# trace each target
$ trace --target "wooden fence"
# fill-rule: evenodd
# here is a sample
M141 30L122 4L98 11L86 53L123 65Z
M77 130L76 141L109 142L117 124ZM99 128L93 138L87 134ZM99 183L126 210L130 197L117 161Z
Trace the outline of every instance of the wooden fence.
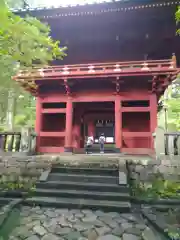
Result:
M163 128L158 127L155 132L154 135L154 141L155 151L157 156L164 155L168 155L172 156L179 155L180 157L180 132L165 132Z
M0 132L0 147L1 151L6 152L23 152L29 154L34 154L36 151L36 134L30 129L24 129L20 132Z
M165 138L165 154L168 155L179 155L180 157L180 132L169 132L164 134Z
M36 152L36 136L35 132L31 129L22 129L22 131L20 132L0 132L0 147L1 151L8 152L23 152L29 154L35 154ZM163 155L167 155L174 156L176 155L180 156L180 132L165 132L163 128L158 127L155 132L153 136L154 136L154 146L156 154L157 157Z

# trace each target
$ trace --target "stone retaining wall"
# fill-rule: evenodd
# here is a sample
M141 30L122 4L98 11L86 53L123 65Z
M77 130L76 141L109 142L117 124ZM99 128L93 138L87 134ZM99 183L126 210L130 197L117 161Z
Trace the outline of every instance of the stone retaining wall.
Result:
M132 180L134 184L138 185L141 183L150 183L156 178L161 175L164 179L173 181L178 182L176 181L180 182L180 157L176 158L170 159L164 157L164 159L152 160L127 160L128 167L129 171L129 176L131 180Z
M42 172L51 168L52 164L52 163L57 160L53 157L49 156L24 156L19 155L15 156L2 156L0 159L0 184L8 182L30 182L28 181L34 182L39 178Z
M90 167L95 165L101 167L117 167L119 164L118 156L107 156L106 158L99 156L73 155L64 154L58 155L41 155L31 156L23 155L23 153L20 153L12 155L12 153L6 153L0 152L0 184L8 182L23 182L25 183L31 180L31 181L35 182L40 176L43 171L51 170L52 165L59 164L65 166L73 166L78 168L80 165L83 166ZM124 161L121 165L124 166Z

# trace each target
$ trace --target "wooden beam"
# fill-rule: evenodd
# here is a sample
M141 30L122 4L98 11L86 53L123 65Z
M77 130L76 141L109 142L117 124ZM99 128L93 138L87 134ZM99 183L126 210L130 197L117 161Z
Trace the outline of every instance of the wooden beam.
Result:
M150 112L150 107L122 107L121 110L123 112Z
M60 147L46 146L42 147L42 145L39 149L39 152L42 153L59 153L64 152L64 147Z
M67 96L64 94L52 94L54 93L47 95L43 95L43 94L41 95L42 101L42 103L46 103L61 102L66 102L67 100Z
M152 133L150 132L123 132L122 135L124 138L128 138L143 137L151 137L152 135Z
M115 100L115 94L114 96L112 92L97 93L99 92L91 93L85 92L87 93L80 93L73 96L72 101L75 102L114 102Z
M44 109L43 108L42 113L46 113L44 114L49 113L66 113L66 109L64 108L55 108L51 109Z
M58 131L54 132L49 132L41 131L40 133L40 137L65 137L65 132L56 132Z

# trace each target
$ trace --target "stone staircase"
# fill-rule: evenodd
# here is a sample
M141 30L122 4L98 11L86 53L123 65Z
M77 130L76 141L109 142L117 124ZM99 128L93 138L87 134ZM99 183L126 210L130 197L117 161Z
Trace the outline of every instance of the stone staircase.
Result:
M107 144L105 144L104 149L104 153L110 153L108 154L119 153L120 152L119 149L115 148L115 146L111 145L110 146ZM93 144L92 149L91 147L90 152L95 153L100 153L100 148L99 144Z
M59 165L53 168L47 179L47 181L43 182L38 182L36 190L34 193L33 197L27 199L26 202L27 205L36 204L42 206L68 208L101 209L107 211L130 212L130 196L129 189L127 183L127 179L125 165L123 165L119 171L118 165L114 166L102 166L97 164L98 163L87 166L69 166Z

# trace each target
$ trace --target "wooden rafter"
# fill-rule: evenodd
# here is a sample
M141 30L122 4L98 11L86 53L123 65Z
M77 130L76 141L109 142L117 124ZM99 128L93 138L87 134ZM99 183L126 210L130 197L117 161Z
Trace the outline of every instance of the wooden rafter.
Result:
M170 85L175 78L176 78L177 74L168 74L170 75L158 76L154 76L152 82L152 92L157 94L157 96L161 96L164 92L165 90L169 85L169 83Z

